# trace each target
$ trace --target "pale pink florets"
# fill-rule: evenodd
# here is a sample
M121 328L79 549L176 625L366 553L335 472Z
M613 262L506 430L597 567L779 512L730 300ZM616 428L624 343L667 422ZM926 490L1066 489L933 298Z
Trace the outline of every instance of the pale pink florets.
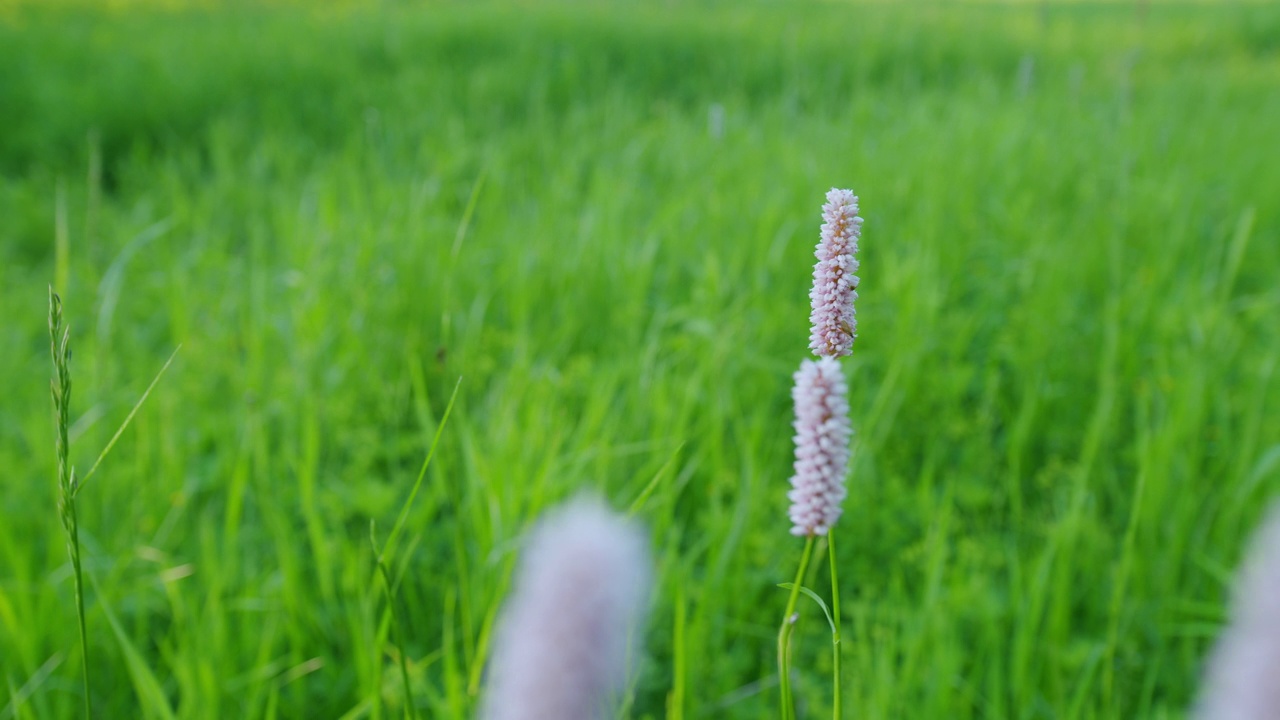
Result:
M1235 587L1230 620L1212 653L1207 668L1204 685L1194 717L1198 720L1273 720L1280 717L1280 502L1272 507L1245 560Z
M511 596L506 600L496 634L479 716L483 720L595 720L615 716L611 704L619 698L628 674L630 636L637 631L647 604L651 567L645 533L631 521L612 512L598 500L578 498L544 516L528 538Z
M863 221L858 215L858 198L849 190L833 189L828 192L823 209L823 224L821 228L821 241L814 252L818 260L814 267L811 293L811 328L810 348L817 356L836 357L849 355L856 335L856 321L854 305L858 283L857 271L859 266L856 256Z
M847 385L839 364L833 357L823 357L816 361L806 359L794 376L795 384L792 393L795 405L795 475L791 478L792 490L787 494L792 503L789 514L793 525L791 533L798 536L825 535L841 514L841 505L845 495L845 478L850 455L849 445L852 433L847 396Z

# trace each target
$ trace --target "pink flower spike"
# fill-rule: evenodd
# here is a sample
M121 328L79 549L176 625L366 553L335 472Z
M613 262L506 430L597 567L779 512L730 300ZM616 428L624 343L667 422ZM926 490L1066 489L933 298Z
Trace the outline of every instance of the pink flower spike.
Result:
M1222 633L1209 659L1197 708L1191 717L1201 720L1272 720L1280 717L1280 501L1271 508L1246 557L1235 586L1229 624Z
M821 242L816 246L815 255L818 259L813 272L813 286L810 293L811 307L811 331L810 348L816 355L824 357L838 357L850 355L856 335L856 319L854 307L859 280L856 274L859 264L856 258L863 219L858 216L858 199L851 191L833 188L826 195L827 202L823 206L823 224L821 228Z
M850 455L849 445L852 434L847 395L847 385L839 364L833 357L823 357L816 361L806 359L794 376L795 384L792 392L796 416L794 423L796 448L792 489L787 496L792 502L789 515L793 525L791 533L798 536L825 535L841 515L841 505L846 493L844 484Z
M636 523L610 511L600 500L579 497L547 513L528 536L510 597L505 602L497 627L485 690L478 717L484 720L599 720L616 716L611 706L622 697L632 656L631 646L646 611L652 571L646 534Z

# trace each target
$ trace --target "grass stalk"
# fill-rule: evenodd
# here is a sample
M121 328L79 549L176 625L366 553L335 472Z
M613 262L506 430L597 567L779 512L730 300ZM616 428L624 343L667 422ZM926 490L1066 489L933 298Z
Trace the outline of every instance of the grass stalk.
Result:
M813 550L814 536L810 535L807 539L782 621L778 637L778 661L781 709L781 717L785 720L792 720L795 716L789 672L789 639L795 624L794 614L802 582Z
M89 683L89 667L81 556L78 535L78 522L75 503L76 478L74 469L69 463L69 410L71 391L69 329L63 326L61 298L49 287L49 315L48 320L54 376L50 379L55 421L55 448L57 459L58 505L61 521L67 536L68 553L72 564L77 615L81 649L81 659L85 717L92 717Z

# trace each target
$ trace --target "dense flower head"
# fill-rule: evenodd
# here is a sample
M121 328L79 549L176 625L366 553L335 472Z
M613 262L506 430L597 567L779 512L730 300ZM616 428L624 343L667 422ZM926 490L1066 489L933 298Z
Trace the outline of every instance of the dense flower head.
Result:
M645 533L631 521L612 512L599 500L580 497L546 514L529 536L515 580L515 586L504 607L496 634L480 716L484 720L600 720L615 716L610 706L624 687L629 661L629 638L637 629L647 604L651 566Z
M827 201L823 206L823 220L820 243L816 246L815 255L818 260L813 270L813 286L810 293L811 307L811 325L810 348L817 356L836 357L849 355L856 336L856 321L854 301L857 297L858 278L855 274L859 266L856 256L863 219L858 216L858 199L850 190L833 189L826 194Z
M1271 509L1246 558L1235 587L1230 619L1210 657L1198 706L1194 715L1197 720L1273 720L1280 717L1280 502Z
M849 445L852 434L847 395L847 385L839 364L833 357L824 357L817 360L805 360L794 376L795 383L792 393L795 406L795 452L794 475L791 479L792 489L788 495L792 503L789 514L793 525L791 533L798 536L825 535L841 515L841 505L846 492L844 483L850 455Z

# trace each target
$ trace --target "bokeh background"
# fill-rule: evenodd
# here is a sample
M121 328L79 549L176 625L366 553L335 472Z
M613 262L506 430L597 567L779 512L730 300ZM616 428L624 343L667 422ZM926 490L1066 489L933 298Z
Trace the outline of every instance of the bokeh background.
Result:
M1184 718L1247 534L1280 487L1280 285L1280 9L1273 4L1130 2L728 2L0 3L0 719L76 717L83 707L72 576L57 512L46 314L50 284L63 296L73 349L72 460L84 472L178 345L178 356L79 497L94 715L106 718L404 717L468 718L476 705L492 625L527 528L541 510L586 487L636 514L650 529L659 574L643 657L621 716L641 718L776 717L775 634L801 547L784 518L791 457L790 375L807 353L808 285L824 192L851 186L864 208L859 340L847 363L857 440L839 540L848 718ZM830 713L830 640L817 606L806 606L794 643L802 717ZM394 600L379 586L370 523L381 542L404 507L409 521L390 558ZM435 437L440 438L416 498L410 494Z

